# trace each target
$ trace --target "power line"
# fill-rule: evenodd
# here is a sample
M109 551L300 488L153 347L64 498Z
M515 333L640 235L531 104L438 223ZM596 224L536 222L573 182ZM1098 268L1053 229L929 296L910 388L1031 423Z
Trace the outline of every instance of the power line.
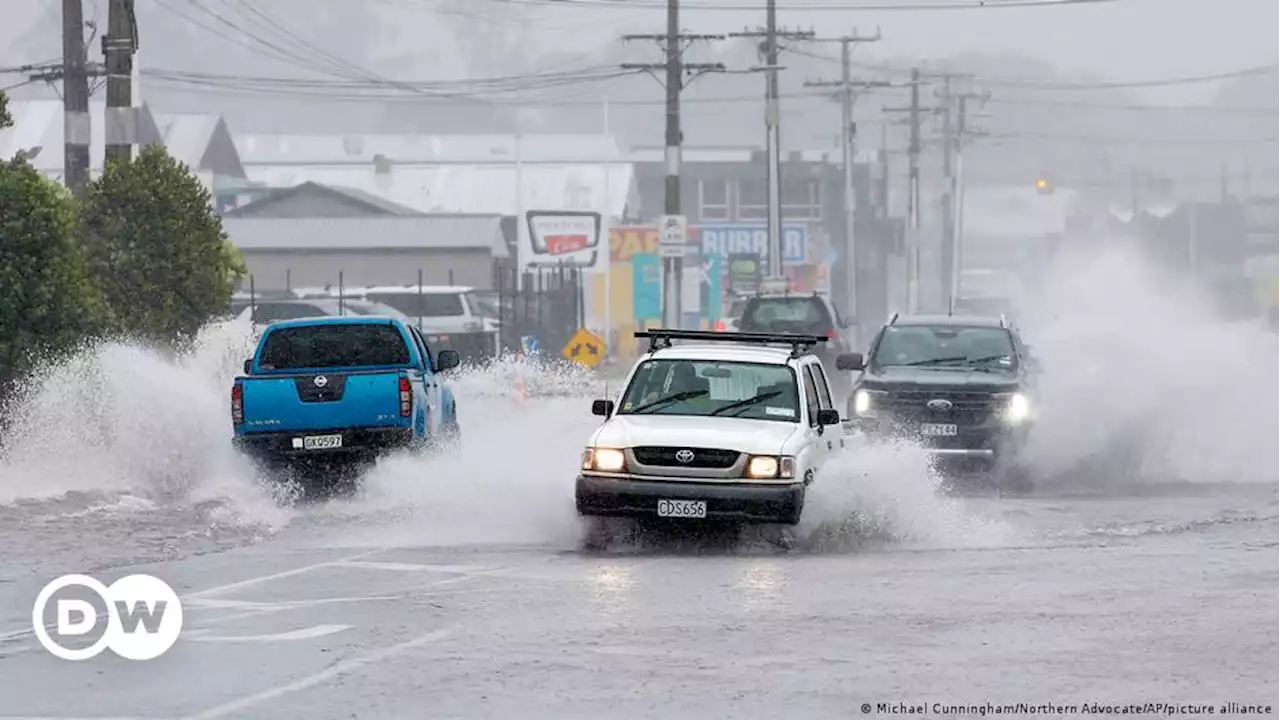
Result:
M777 6L777 10L818 12L827 11L875 11L879 12L926 11L988 10L1035 7L1057 7L1114 3L1122 0L941 0L937 2L826 3L812 2L792 2ZM664 9L667 5L661 0L486 0L492 2L510 5L618 10L649 10ZM760 9L758 3L711 3L703 1L686 3L686 9L705 11L756 11Z

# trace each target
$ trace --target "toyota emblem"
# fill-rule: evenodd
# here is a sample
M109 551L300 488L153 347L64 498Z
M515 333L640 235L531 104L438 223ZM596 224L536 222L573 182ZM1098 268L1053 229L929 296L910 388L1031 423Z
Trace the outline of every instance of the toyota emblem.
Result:
M323 388L327 386L328 381L326 376L321 375L315 377L313 381L314 385L318 388Z
M928 401L927 405L928 409L941 412L951 410L953 407L953 403L946 399L939 398Z
M683 464L687 464L693 461L695 457L695 453L691 450L687 449L682 449L676 452L675 457L677 461Z

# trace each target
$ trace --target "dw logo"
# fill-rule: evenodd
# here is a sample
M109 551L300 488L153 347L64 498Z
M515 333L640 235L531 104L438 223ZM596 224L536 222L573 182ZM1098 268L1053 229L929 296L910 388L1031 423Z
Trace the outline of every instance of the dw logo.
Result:
M108 648L118 656L132 660L148 660L156 658L168 651L176 642L183 624L183 609L177 594L168 584L152 576L139 574L123 577L109 586L85 575L72 574L57 578L42 589L35 602L32 613L33 630L42 646L58 658L74 661L92 659ZM45 617L51 603L53 607L52 617ZM56 637L49 632L52 626Z

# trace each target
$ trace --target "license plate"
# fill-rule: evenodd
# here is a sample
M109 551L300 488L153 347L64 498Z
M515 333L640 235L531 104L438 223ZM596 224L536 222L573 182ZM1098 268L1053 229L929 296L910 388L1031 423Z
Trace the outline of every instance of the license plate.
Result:
M660 499L657 505L657 513L659 517L688 518L706 518L706 501Z
M338 434L337 435L315 436L308 436L303 439L303 446L305 450L312 450L333 449L342 447L342 435Z
M957 435L957 425L953 424L921 424L921 434L925 436L936 437L942 436L948 437Z

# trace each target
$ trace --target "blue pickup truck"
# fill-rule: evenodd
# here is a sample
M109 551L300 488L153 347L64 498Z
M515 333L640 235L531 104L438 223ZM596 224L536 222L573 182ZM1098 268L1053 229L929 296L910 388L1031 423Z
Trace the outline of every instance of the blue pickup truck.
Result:
M332 316L281 321L266 327L253 357L245 362L243 375L236 378L230 394L235 446L268 470L365 466L382 454L399 449L423 449L455 442L460 435L456 399L440 374L459 365L458 353L450 350L432 351L417 328L399 318L374 316Z

